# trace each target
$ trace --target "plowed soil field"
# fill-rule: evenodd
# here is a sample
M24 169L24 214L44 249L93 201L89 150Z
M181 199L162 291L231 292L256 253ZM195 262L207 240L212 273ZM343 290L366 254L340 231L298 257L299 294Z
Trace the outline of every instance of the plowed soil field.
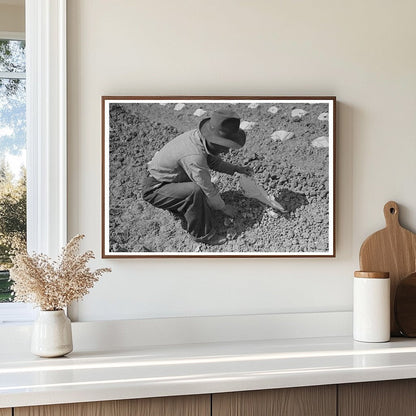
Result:
M174 110L175 104L112 103L110 108L109 169L109 199L110 203L109 216L110 248L111 253L173 253L177 252L202 253L228 252L233 253L326 253L329 248L329 147L315 147L311 145L313 140L322 136L328 136L328 121L317 119L320 114L328 111L328 104L262 103L256 108L248 108L248 103L229 104L207 103L187 103L180 111ZM218 232L229 237L227 243L220 246L211 246L194 242L174 216L143 201L141 195L141 184L146 171L146 164L164 144L182 132L195 128L203 118L209 116L215 109L227 107L238 113L242 120L256 123L247 132L247 141L244 149L228 153L223 159L236 164L247 165L253 168L255 180L289 212L283 214L273 210L257 201L245 197L239 188L237 175L233 176L213 173L213 178L227 204L232 204L237 210L237 215L231 222L220 212L215 212L215 222ZM286 141L273 140L271 136L277 129L295 133L294 137ZM292 117L292 109L303 109L308 113L300 118ZM200 117L193 114L199 108L208 112ZM275 114L268 111L273 104L279 109Z

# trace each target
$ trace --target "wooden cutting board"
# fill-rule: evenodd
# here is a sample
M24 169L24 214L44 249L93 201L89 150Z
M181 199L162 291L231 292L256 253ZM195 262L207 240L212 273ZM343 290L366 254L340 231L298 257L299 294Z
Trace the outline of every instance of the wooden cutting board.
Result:
M400 331L394 319L394 302L397 287L401 279L416 271L416 234L402 227L399 221L399 208L397 203L393 201L388 201L384 207L384 214L386 222L386 228L376 232L368 237L362 244L359 257L360 267L361 271L378 271L390 273L391 287L391 335L396 336L400 335Z

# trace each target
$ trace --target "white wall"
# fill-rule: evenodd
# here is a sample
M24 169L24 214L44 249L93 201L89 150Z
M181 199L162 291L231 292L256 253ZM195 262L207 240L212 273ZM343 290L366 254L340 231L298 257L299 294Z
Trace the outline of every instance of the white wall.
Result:
M68 5L69 236L81 232L86 234L84 248L93 249L100 258L100 139L100 96L105 95L336 95L338 99L337 154L337 255L335 259L134 259L100 260L94 263L112 267L113 273L104 277L72 313L81 321L90 320L204 315L337 311L352 310L352 272L358 268L359 245L367 235L384 226L383 206L389 199L400 203L402 224L416 232L416 171L415 167L416 71L416 3L412 0L393 2L386 0L317 1L219 0L201 1L69 0Z
M25 32L25 14L24 5L22 2L16 2L16 5L10 4L0 4L0 32ZM22 3L18 5L17 3Z

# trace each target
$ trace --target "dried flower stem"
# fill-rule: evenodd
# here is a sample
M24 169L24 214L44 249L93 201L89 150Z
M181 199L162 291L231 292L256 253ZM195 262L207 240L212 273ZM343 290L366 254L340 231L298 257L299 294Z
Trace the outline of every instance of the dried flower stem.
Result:
M12 260L14 265L10 271L10 278L14 282L12 288L15 293L15 301L34 303L43 310L58 310L67 306L73 301L80 299L87 294L102 274L112 270L108 268L103 268L92 271L87 267L88 260L95 258L93 252L89 251L78 255L80 242L85 235L76 235L63 249L58 261L54 261L44 254L35 254L29 255L26 250L18 252Z

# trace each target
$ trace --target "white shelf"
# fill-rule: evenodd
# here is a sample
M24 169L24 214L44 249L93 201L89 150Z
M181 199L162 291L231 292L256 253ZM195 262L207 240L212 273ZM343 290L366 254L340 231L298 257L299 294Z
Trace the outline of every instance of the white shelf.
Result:
M410 378L416 377L416 340L397 338L388 343L368 344L355 342L349 337L332 337L302 339L242 341L156 346L144 345L134 348L111 350L78 351L60 359L42 359L34 357L28 352L11 352L0 354L0 407L13 407L35 405L181 395L264 389Z

